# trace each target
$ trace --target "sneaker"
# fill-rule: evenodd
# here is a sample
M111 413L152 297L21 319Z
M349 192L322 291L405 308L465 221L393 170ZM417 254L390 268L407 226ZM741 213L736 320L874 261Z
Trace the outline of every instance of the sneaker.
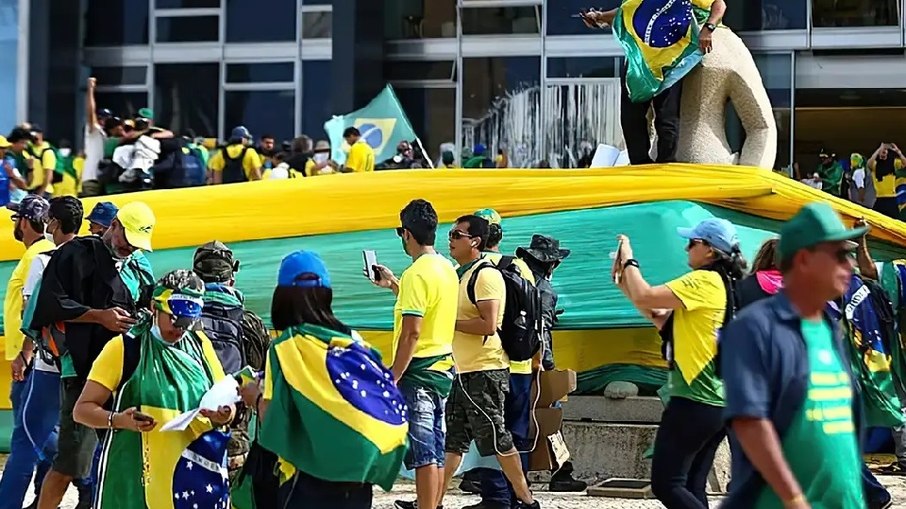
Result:
M417 501L412 501L396 500L393 505L398 509L418 509ZM437 509L443 509L443 506L437 506Z
M509 504L504 504L493 502L478 502L480 503L468 506L465 506L461 509L509 509Z
M587 486L586 482L576 480L570 477L568 477L561 479L551 480L549 484L549 492L581 492L586 490Z
M481 491L480 482L466 479L463 479L460 484L459 487L460 490L466 493L480 495Z
M516 505L512 509L540 509L540 504L536 498L531 504L527 504L520 500L516 502Z

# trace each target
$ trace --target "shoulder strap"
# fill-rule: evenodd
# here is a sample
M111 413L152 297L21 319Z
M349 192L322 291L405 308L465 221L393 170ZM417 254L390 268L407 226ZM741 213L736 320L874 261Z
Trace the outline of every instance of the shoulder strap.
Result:
M507 268L514 263L515 257L511 256L502 256L496 265L497 269L503 270Z
M122 341L124 350L123 359L123 366L120 384L120 388L130 379L137 369L140 359L141 350L139 339L132 336L123 335Z
M485 262L480 262L473 271L469 279L467 286L467 295L469 299L472 304L477 304L475 296L475 287L477 280L478 275L483 269L488 268L497 268L493 265Z

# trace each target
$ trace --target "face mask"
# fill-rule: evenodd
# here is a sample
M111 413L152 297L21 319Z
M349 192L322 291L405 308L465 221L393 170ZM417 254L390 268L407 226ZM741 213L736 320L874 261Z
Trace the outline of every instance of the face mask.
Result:
M61 157L66 158L70 156L71 154L71 149L69 148L62 148L58 150L61 156Z
M326 153L315 153L313 157L314 161L319 164L327 161L330 154Z

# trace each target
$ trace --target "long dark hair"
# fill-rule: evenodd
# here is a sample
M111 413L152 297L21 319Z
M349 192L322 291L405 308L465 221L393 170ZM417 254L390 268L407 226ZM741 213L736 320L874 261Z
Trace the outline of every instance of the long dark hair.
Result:
M726 304L725 315L723 324L725 325L734 317L738 306L736 301L735 292L738 281L744 277L748 265L742 253L738 244L735 244L732 248L730 253L712 247L712 252L714 255L714 261L701 269L715 271L720 275L725 287L726 293Z
M351 334L351 328L340 321L334 314L332 310L332 292L331 288L313 287L283 287L279 286L274 289L271 307L271 318L274 329L282 331L290 327L305 324L321 326L345 334Z

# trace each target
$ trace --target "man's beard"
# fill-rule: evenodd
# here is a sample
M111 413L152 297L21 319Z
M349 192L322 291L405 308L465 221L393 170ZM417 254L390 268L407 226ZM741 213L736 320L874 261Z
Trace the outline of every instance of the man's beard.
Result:
M24 238L24 233L20 224L20 223L17 222L14 228L14 236L17 241L22 242Z

